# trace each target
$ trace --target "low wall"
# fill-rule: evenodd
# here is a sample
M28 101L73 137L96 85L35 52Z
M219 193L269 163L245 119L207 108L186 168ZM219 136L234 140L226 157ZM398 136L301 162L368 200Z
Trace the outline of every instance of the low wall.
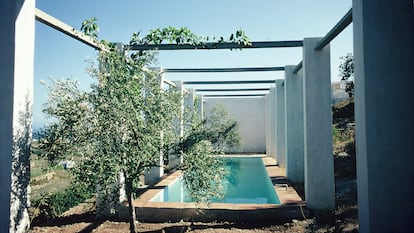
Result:
M230 151L237 153L265 153L266 151L265 119L265 100L263 97L253 98L233 98L228 97L224 98L204 98L204 116L208 116L211 111L217 103L221 103L229 113L229 115L237 120L239 126L239 130L243 141L243 145L239 151Z

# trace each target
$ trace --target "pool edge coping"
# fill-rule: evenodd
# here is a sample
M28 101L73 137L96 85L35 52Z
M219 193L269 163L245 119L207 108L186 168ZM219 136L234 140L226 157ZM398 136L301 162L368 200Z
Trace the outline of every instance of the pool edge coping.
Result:
M266 204L222 203L199 204L191 202L182 203L180 202L151 202L149 201L163 189L174 181L181 175L181 171L174 171L165 175L154 185L148 188L138 198L133 201L133 206L136 208L143 208L170 209L174 208L181 209L200 209L233 210L247 210L280 209L288 207L306 207L306 202L302 200L295 190L292 186L285 187L281 187L273 182L273 187L281 202L281 204ZM268 156L259 154L255 155L228 155L231 157L261 157L267 173L270 179L277 177L285 177L285 174L280 174L280 176L271 176L271 174L281 172L279 171L269 171L276 166L280 170L285 170L276 165L276 161L272 158ZM286 181L281 184L288 184Z

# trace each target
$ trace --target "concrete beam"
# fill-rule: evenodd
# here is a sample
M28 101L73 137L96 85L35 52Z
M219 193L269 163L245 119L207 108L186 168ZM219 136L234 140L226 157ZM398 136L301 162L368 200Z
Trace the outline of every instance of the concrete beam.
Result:
M88 36L72 27L48 14L38 9L35 9L35 19L40 22L75 39L81 42L98 50L104 51L108 50L104 46L100 44L93 38L89 36Z
M355 71L355 107L356 129L357 170L358 203L360 232L412 232L412 223L414 215L414 82L414 33L413 0L385 1L353 0L354 51Z
M276 80L276 135L277 133L276 140L276 150L277 162L278 166L283 167L287 166L286 165L285 140L285 127L286 129L285 120L285 93L284 80Z
M195 91L199 93L200 92L223 92L221 91L230 92L234 92L232 91L239 92L243 92L250 91L248 92L255 91L261 91L265 92L269 91L270 87L258 88L251 88L247 87L245 88L225 88L205 89L196 89Z
M312 209L333 209L335 205L334 171L332 149L332 121L331 98L330 61L330 49L329 44L319 51L314 49L320 38L304 38L303 61L304 115L304 144L305 166L305 197L308 207Z
M151 44L142 44L131 45L130 48L132 50L180 50L209 49L207 50L214 49L239 49L244 48L242 49L255 48L274 48L297 47L301 47L303 43L297 39L292 41L254 41L249 45L239 44L235 42L222 42L224 43L216 42L208 42L201 45L181 44L157 44L159 45Z
M294 73L295 66L286 66L285 81L285 108L286 140L286 172L288 180L294 183L304 183L304 126L303 109L304 111L303 102L303 81L302 72L295 74Z
M0 27L3 33L0 33L1 48L0 59L0 75L1 79L0 92L0 183L2 190L0 193L0 232L27 232L30 224L28 212L29 202L30 160L31 129L32 115L31 110L33 94L34 37L34 17L35 1L19 1L7 0L0 2L0 16L1 14Z
M212 97L213 98L224 98L229 97L227 98L242 97L254 97L258 98L263 97L266 95L264 94L205 94L204 97L208 98Z
M163 72L168 73L209 73L214 72L212 73L221 72L256 72L277 71L284 71L284 67L242 67L240 68L165 68L164 67Z
M218 81L183 81L183 84L188 85L214 85L241 84L274 84L275 82L275 80L220 80Z

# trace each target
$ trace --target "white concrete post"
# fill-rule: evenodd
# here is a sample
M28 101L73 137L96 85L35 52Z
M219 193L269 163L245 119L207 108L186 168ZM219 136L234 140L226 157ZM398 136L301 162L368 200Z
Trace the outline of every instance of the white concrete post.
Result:
M356 131L358 204L360 232L411 232L414 215L414 71L414 41L413 0L387 1L381 0L375 1L359 0L353 2L354 57L355 67L355 107Z
M285 108L286 140L286 172L288 180L294 183L304 183L304 139L303 96L303 80L301 70L298 74L293 74L294 66L285 66Z
M266 155L269 156L270 156L270 112L269 108L270 108L269 100L270 92L265 96L265 126L266 144Z
M194 110L195 94L195 93L194 89L188 89L188 93L187 96L185 96L184 104L185 108L191 108L189 109Z
M157 162L156 166L151 167L150 169L145 171L144 176L144 180L145 184L149 184L148 185L156 183L164 174L164 165L163 152L161 151L160 150L159 159ZM164 83L164 79L161 67L157 67L155 68L151 68L153 71L157 73L160 81L160 87L162 90ZM163 133L161 130L160 135L161 133L161 138L163 137Z
M198 95L197 110L198 115L200 118L201 119L205 118L204 117L204 99L203 95Z
M278 166L283 167L287 166L286 165L285 140L285 126L286 128L285 121L285 99L284 80L276 80L276 135L277 133L276 140L276 150L277 162Z
M305 38L303 48L303 58L304 118L304 144L305 166L305 197L308 207L312 209L333 209L335 205L334 171L332 149L332 124L331 95L330 64L330 48L328 44L323 50L313 50L320 38Z
M180 119L178 119L177 128L178 128L177 131L179 137L183 137L184 135L183 121L184 119L184 93L185 95L182 81L174 81L177 90L180 94L181 97L180 98Z
M270 94L269 96L270 100L269 102L270 106L269 111L270 109L270 156L274 158L276 161L277 163L276 150L276 98L275 87L272 87L270 90Z
M184 99L185 95L182 81L174 81L175 86L176 84L176 89L180 95L180 110L179 119L176 120L176 134L179 138L184 136L184 116L185 104ZM179 164L183 162L183 158L178 155L170 155L169 158L169 164L168 164L170 168L176 167Z
M194 106L195 100L195 93L194 89L187 89L184 91L188 92L184 97L184 114L193 114L195 110ZM183 134L185 134L190 130L191 126L191 122L188 122L188 117L184 117L183 120Z
M34 15L35 1L23 1L6 0L0 2L0 27L2 31L0 34L1 47L0 58L0 77L1 81L0 88L0 184L1 189L0 193L0 232L27 232L30 224L28 215L29 199L30 164L30 153L32 112L33 84L34 44Z

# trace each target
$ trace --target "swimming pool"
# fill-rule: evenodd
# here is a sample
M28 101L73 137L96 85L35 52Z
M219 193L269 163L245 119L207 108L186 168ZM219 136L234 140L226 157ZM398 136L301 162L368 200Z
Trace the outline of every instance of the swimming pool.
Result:
M225 161L226 169L229 169L229 175L225 181L225 195L223 199L212 200L213 203L233 203L256 204L279 204L281 203L275 191L272 183L265 168L261 157L224 157ZM159 192L159 193L150 200L152 202L193 202L186 193L186 191L181 182L180 178L178 178Z

